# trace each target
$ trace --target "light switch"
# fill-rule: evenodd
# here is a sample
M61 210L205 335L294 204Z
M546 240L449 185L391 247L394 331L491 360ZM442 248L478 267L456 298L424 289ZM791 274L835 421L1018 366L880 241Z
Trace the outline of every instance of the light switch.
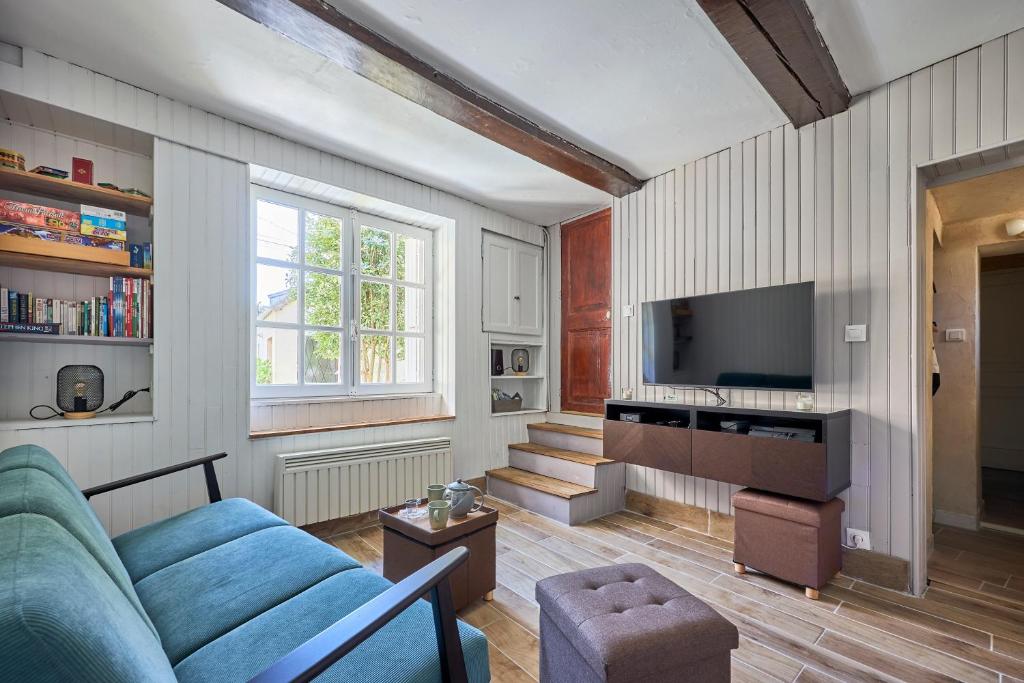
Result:
M962 328L951 328L945 330L945 342L964 342L966 339L966 330Z
M867 341L867 324L859 324L857 325L845 325L845 342L863 342Z
M622 306L622 313L623 317L634 317L634 306L631 304L627 304Z

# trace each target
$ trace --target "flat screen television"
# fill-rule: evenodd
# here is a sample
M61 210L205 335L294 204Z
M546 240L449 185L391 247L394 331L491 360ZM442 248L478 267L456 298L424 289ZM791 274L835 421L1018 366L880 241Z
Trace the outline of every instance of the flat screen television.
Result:
M813 386L814 334L814 282L808 282L642 303L642 355L644 384L654 385L789 390L811 390Z

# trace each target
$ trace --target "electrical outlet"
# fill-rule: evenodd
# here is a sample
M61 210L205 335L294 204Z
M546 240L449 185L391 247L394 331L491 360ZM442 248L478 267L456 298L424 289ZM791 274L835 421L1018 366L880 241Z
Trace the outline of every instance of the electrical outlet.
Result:
M870 533L862 530L851 528L847 528L846 533L846 545L853 548L867 550L871 550Z
M622 313L623 317L634 317L634 306L631 304L625 304L622 308Z
M664 402L677 402L679 399L678 395L672 394L665 394L663 398Z

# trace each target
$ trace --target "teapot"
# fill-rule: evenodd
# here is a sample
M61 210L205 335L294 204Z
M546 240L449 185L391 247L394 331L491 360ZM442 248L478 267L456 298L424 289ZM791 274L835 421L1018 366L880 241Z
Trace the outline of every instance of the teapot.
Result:
M451 502L451 510L449 514L450 518L461 518L466 517L468 513L477 511L482 507L483 495L482 491L476 487L465 483L462 479L458 480L447 485L443 498ZM480 495L481 502L476 502L476 496L473 492Z

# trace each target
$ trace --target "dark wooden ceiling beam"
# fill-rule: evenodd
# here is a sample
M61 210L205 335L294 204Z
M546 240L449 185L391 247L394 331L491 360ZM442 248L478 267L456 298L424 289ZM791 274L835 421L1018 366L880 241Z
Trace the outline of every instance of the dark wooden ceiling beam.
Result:
M704 11L750 70L796 127L845 111L850 105L850 94L838 71L830 53L817 30L812 16L804 0L697 0Z
M643 182L620 167L566 140L473 90L461 82L433 67L387 39L349 18L327 3L316 0L217 0L222 4L359 75L447 119L559 172L618 197L640 189Z

